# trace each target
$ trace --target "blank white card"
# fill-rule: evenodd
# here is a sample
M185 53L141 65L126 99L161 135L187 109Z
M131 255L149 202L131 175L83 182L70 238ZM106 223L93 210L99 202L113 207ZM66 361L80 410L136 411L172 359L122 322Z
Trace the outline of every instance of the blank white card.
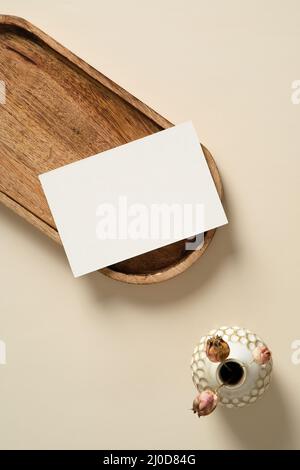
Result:
M67 165L43 174L39 177L71 267L74 275L76 277L206 231L228 223L195 130L190 121L121 146Z

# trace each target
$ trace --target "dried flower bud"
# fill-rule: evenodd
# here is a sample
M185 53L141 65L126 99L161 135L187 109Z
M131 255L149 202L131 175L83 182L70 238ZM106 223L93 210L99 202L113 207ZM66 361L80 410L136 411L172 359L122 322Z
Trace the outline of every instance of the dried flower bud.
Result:
M218 398L217 394L213 391L209 389L203 391L195 397L192 408L193 412L198 414L198 417L208 415L213 412L216 407L218 402Z
M206 347L206 354L209 360L213 362L221 362L225 360L229 355L230 353L230 349L228 343L224 340L223 340L221 336L215 336L207 340Z
M270 350L265 346L257 346L253 351L253 359L257 364L261 364L262 365L268 363L271 359L272 355Z

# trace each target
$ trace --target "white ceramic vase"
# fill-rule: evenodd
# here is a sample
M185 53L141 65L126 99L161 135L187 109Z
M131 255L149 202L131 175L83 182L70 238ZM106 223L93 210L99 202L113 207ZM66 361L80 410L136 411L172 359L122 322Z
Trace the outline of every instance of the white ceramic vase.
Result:
M211 330L208 335L202 337L193 354L191 364L193 381L199 393L205 390L210 389L216 391L219 399L218 403L228 408L243 407L253 403L262 396L269 386L272 369L272 358L265 364L259 364L254 361L252 352L257 350L256 348L266 346L264 342L255 334L248 330L237 326L231 327L225 326L218 329ZM219 336L228 343L230 350L229 356L222 362L214 363L207 357L206 350L207 340L215 336Z

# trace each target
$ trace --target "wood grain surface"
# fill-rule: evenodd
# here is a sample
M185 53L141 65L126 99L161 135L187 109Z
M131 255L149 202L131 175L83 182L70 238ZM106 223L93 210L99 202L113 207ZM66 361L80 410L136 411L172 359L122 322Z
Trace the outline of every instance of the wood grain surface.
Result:
M39 174L137 139L170 127L171 123L79 58L34 26L23 19L9 16L0 16L0 79L6 84L6 103L0 106L0 201L59 243L60 239L38 178ZM184 271L204 253L214 234L213 230L206 233L204 246L199 250L186 252L184 240L101 270L107 276L124 282L147 284L166 280ZM202 147L219 194L222 198L222 185L216 165L209 151Z

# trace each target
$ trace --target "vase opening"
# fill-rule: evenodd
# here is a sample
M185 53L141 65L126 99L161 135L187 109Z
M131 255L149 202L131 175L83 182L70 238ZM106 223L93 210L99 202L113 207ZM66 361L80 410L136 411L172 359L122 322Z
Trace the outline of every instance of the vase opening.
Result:
M218 371L219 379L224 386L231 386L235 387L243 382L245 378L245 371L243 366L238 362L234 360L230 359L221 364Z

